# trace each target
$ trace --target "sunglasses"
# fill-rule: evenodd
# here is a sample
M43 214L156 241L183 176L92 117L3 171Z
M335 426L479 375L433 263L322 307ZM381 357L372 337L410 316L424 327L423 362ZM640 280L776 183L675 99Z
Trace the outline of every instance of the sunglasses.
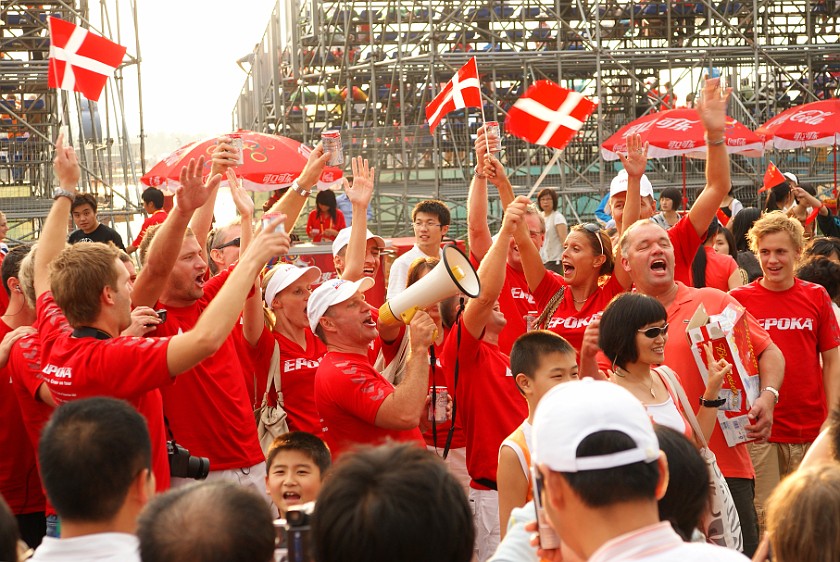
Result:
M666 335L668 330L669 324L666 323L663 327L654 327L646 329L640 329L636 331L644 334L644 336L650 339L654 339L662 335Z
M593 223L585 223L580 226L590 233L594 234L599 243L600 249L600 255L604 255L605 253L603 244L600 233L601 230L599 226Z
M240 237L237 237L225 243L215 247L214 249L224 249L224 248L233 246L236 247L240 247Z

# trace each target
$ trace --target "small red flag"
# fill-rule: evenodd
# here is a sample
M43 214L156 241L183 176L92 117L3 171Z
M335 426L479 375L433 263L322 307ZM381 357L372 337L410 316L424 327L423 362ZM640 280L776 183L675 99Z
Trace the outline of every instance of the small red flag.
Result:
M482 107L480 84L476 60L473 56L452 78L440 93L426 107L426 118L430 125L430 131L434 131L444 116L449 112L467 107Z
M51 43L50 48L48 78L48 87L80 92L83 96L92 101L98 101L108 79L121 63L127 49L120 45L91 32L70 22L51 16L49 20L50 38Z
M505 127L506 131L529 142L559 149L564 148L580 129L597 106L597 101L592 101L578 92L565 89L548 80L541 80L533 84L514 104L509 111Z
M806 225L810 225L816 218L822 206L818 206L818 207L813 208L811 213L810 213L806 219L805 224Z
M716 211L716 216L721 225L726 226L728 223L730 219L723 211L722 209L718 208L717 213Z
M761 193L772 188L773 187L787 181L787 179L775 165L772 161L769 161L763 180L763 186L759 189L758 193Z

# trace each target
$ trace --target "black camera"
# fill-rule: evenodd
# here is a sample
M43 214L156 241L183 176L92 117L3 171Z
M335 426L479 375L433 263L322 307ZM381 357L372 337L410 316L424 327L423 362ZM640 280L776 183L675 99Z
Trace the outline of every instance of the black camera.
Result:
M165 309L158 309L160 310L155 310L155 312L159 319L161 324L165 323L167 319L167 310Z
M289 562L309 562L310 538L310 524L314 507L314 502L308 502L298 506L290 506L286 514L286 543Z
M179 445L174 441L167 441L167 449L170 468L170 475L173 477L188 478L199 480L205 479L208 475L210 468L210 462L208 458L202 457L192 456L187 449Z

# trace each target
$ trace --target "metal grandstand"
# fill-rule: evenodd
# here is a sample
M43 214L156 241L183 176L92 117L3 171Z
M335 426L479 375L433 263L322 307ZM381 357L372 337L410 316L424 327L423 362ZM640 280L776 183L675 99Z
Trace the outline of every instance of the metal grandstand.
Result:
M130 142L123 117L124 94L122 86L124 73L139 70L136 46L136 20L131 11L126 18L117 0L88 0L44 1L2 0L0 11L0 155L0 209L6 213L11 228L8 238L21 241L30 240L36 236L52 202L53 181L51 164L53 144L61 125L66 125L82 166L82 187L98 196L100 220L123 223L115 226L124 235L131 235L129 221L143 211L137 206L136 179L140 175L134 164L140 156ZM109 80L99 103L90 102L79 95L48 88L49 33L47 24L49 16L60 17L130 46L126 61L117 71L114 80Z
M247 58L252 67L233 112L234 126L284 135L314 144L324 130L341 128L347 153L371 158L378 171L380 234L407 234L406 207L415 199L431 195L450 200L460 218L473 163L470 134L481 124L478 109L452 113L432 135L425 123L424 108L458 67L475 55L481 72L486 118L503 122L508 108L534 80L546 78L600 99L598 111L564 152L542 185L560 189L566 216L590 215L618 168L600 157L599 144L624 124L669 102L663 85L669 81L677 91L698 92L703 76L720 74L735 91L729 114L753 128L787 107L837 95L840 72L839 5L832 0L726 0L607 2L527 0L508 1L438 0L411 2L396 0L279 0L261 42ZM547 150L505 135L503 158L518 192L527 193L553 154ZM770 155L779 166L813 182L832 181L832 149L803 149ZM766 160L732 157L735 192L746 204L753 203ZM682 183L682 159L651 160L648 173L657 189ZM703 181L703 162L688 160L686 173L690 200Z

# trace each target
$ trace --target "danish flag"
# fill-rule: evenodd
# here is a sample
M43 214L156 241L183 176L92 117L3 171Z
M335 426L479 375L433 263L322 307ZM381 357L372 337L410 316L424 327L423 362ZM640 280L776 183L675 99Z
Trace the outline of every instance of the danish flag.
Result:
M770 189L775 186L787 181L787 179L771 160L768 164L763 180L763 186L759 189L758 193L761 193Z
M506 119L506 131L531 143L562 149L582 127L587 118L591 115L597 106L597 101L590 100L578 92L565 89L548 80L541 80L533 84L511 108Z
M467 107L482 107L480 84L478 74L476 59L473 57L455 74L440 93L426 106L426 116L430 126L430 131L434 131L445 114L455 110Z
M107 80L121 63L126 52L126 48L74 24L55 17L49 17L50 45L48 87L80 92L83 96L92 101L98 101Z

